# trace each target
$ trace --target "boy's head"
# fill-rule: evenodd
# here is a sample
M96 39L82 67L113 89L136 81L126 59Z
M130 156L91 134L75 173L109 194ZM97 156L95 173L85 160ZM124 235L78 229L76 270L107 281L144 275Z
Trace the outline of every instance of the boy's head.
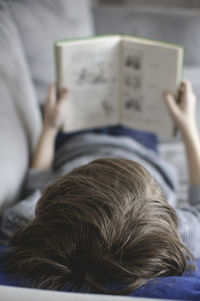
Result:
M75 291L98 292L108 293L112 288L112 284L120 284L126 289L120 293L128 293L146 283L149 279L160 276L182 275L187 265L186 260L193 257L181 242L177 229L177 222L175 212L167 203L165 198L160 189L147 170L137 163L123 159L100 159L76 169L60 178L45 190L37 205L35 219L15 234L11 242L11 249L7 267L9 272L27 280L27 284L33 287L55 289L70 289Z

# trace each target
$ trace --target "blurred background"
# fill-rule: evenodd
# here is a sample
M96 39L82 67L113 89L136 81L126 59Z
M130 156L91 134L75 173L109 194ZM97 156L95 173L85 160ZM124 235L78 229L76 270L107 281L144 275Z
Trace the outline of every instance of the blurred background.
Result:
M100 34L125 33L155 39L164 40L183 45L185 49L184 77L190 79L193 84L195 92L200 100L200 0L55 0L0 0L0 118L0 128L1 142L4 147L0 147L1 168L0 179L1 183L0 192L0 210L12 203L20 193L29 163L31 153L35 146L41 127L41 119L40 108L45 100L49 84L55 80L54 59L53 45L55 40L76 37L82 37ZM176 141L162 141L160 148L162 155L177 166L180 176L179 196L182 201L186 200L187 181L186 166L184 159L184 149L180 139ZM198 105L197 118L200 126L200 110Z
M189 79L192 83L198 101L197 110L197 121L200 129L200 0L92 0L94 26L96 34L102 34L125 33L138 36L143 37L167 41L182 45L185 50L183 78ZM179 197L183 205L186 201L187 189L188 189L187 168L185 158L184 147L180 139L179 141L163 141L160 145L160 154L176 166L179 173Z
M154 39L170 41L184 46L185 50L185 60L184 77L192 79L196 93L200 96L200 87L199 83L200 77L200 0L97 0L93 0L93 9L95 29L97 34L125 33L143 37L148 37Z

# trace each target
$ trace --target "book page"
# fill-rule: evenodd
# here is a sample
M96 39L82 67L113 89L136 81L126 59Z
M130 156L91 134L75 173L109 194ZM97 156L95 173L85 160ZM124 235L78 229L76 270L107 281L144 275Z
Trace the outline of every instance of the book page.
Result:
M66 121L64 125L64 131L74 131L103 126L116 124L118 120L119 110L119 90L119 44L120 38L118 37L101 38L97 38L79 41L69 42L62 45L62 49L61 86L67 86L70 92L69 97L69 101L66 110Z
M180 80L181 68L180 68L182 57L178 47L163 47L158 45L144 44L130 41L125 39L123 42L123 49L121 73L122 73L121 112L121 123L125 126L141 130L155 133L163 137L168 137L172 136L173 130L173 124L163 98L163 92L167 90L175 92L178 84Z

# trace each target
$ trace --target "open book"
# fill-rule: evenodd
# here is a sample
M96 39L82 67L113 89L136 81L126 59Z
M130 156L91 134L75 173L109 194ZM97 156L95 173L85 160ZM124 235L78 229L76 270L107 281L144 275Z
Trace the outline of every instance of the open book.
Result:
M174 44L124 35L115 35L111 36L103 36L84 39L64 40L55 42L56 71L58 92L64 86L68 87L70 91L69 98L66 109L66 120L62 129L68 132L104 126L121 125L132 128L156 133L160 136L165 137L172 137L173 125L162 96L163 91L168 90L175 92L181 80L182 74L183 60L184 52L182 47Z

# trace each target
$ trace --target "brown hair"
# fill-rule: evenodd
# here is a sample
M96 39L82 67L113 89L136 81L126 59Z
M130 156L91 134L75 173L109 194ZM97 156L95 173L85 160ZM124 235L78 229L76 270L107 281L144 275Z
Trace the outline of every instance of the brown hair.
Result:
M120 294L127 294L143 285L150 279L161 276L181 275L187 267L187 259L195 259L182 243L177 230L177 220L175 212L168 204L159 187L145 168L134 162L123 159L100 159L76 169L60 178L54 183L45 189L37 205L35 219L16 233L11 241L7 264L7 271L13 275L25 279L26 286L61 290L66 289L74 291ZM122 289L116 292L112 291L112 284L120 284Z

